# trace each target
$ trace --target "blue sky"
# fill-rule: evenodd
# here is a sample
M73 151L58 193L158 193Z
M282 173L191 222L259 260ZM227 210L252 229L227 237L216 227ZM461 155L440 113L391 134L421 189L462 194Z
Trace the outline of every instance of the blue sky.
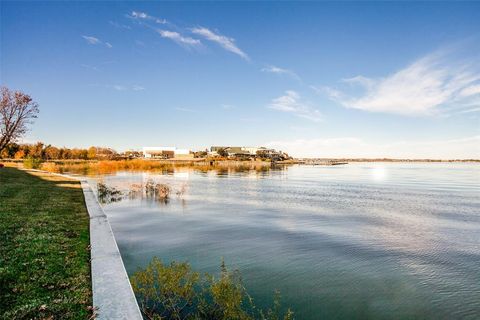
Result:
M310 156L480 158L480 3L470 2L378 2L334 3L296 2L61 2L1 2L1 53L0 78L2 85L29 93L40 104L41 114L24 140L71 147L110 146L119 150L164 145L197 149L215 145L267 145L287 151L296 156Z

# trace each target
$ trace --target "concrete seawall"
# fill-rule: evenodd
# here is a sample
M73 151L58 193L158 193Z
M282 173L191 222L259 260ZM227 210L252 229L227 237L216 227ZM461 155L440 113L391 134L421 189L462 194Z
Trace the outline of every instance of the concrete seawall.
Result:
M81 181L83 191L86 205L90 218L91 267L92 288L93 298L93 304L97 309L97 319L118 319L141 320L142 316L140 311L126 271L108 219L98 202L92 190L86 181Z

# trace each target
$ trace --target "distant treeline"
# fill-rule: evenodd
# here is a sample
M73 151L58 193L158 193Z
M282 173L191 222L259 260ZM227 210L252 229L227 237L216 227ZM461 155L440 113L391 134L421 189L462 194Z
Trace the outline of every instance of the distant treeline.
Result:
M93 146L87 149L77 148L56 147L51 145L46 145L40 141L34 144L24 144L10 143L0 154L0 158L9 159L27 159L31 158L45 160L66 160L70 159L89 160L109 160L124 156L119 154L114 150L110 148L100 147L95 147Z

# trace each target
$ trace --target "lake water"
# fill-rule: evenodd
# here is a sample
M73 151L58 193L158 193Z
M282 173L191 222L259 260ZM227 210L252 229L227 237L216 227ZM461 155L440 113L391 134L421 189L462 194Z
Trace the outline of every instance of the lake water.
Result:
M203 173L183 170L166 174L122 172L100 178L108 185L127 191L132 183L141 184L149 180L170 185L176 191L183 190L182 196L173 195L168 203L135 197L104 205L129 274L146 265L154 255L165 261L189 261L196 271L218 272L222 256L229 268L239 268L247 289L260 305L270 301L276 288L281 291L283 305L292 307L298 319L480 319L480 165L456 163L359 163L344 166L296 166L265 172L209 172Z

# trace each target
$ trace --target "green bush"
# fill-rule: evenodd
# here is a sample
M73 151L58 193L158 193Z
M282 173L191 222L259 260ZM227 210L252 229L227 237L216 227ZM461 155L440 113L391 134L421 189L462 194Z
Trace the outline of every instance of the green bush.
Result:
M172 262L168 265L163 264L156 256L145 269L140 269L130 279L144 316L148 319L171 319L175 320L186 319L235 320L250 320L254 319L267 320L293 320L293 312L289 309L283 314L280 302L280 294L276 292L272 308L265 311L256 307L253 300L243 286L239 271L228 271L223 261L221 267L221 275L217 278L212 275L206 274L202 276L197 272L193 271L188 263Z
M23 161L24 168L31 169L38 169L41 167L42 161L41 159L37 158L29 157Z

